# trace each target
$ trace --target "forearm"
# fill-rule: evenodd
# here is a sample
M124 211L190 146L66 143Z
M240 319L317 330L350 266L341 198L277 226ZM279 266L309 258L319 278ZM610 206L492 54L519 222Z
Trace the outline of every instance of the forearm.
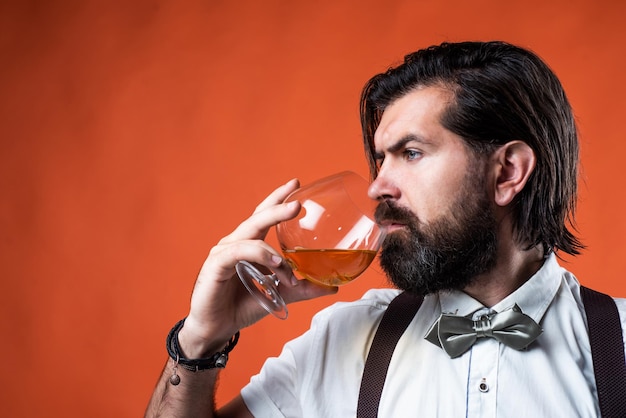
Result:
M239 335L238 331L226 344L222 340L216 341L209 341L205 338L198 338L197 324L192 320L186 318L178 322L169 332L166 345L169 356L148 407L145 417L208 417L215 416L214 407L214 395L217 377L220 369L226 366L228 354L235 346Z
M155 389L145 414L145 418L168 417L168 418L199 417L205 418L215 416L214 395L219 369L212 369L195 372L188 371L181 367L176 367L176 374L180 379L180 383L174 386L169 380L174 374L175 362L169 357Z

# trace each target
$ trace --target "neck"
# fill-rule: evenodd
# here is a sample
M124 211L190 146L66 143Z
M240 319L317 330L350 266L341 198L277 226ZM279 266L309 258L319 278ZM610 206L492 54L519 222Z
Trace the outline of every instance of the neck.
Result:
M544 255L542 250L538 247L527 250L523 250L512 244L509 248L505 247L501 247L498 252L498 256L496 266L489 272L479 276L470 285L463 289L463 291L487 307L492 307L519 288L521 286L540 269L544 261Z

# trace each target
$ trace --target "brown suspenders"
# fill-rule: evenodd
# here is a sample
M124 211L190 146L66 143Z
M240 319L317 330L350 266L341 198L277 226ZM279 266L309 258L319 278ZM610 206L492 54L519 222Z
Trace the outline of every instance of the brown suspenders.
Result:
M580 289L587 317L594 370L601 414L603 418L626 418L626 364L622 331L619 313L613 299L609 296L584 287Z
M388 368L395 346L422 304L423 297L416 297L404 292L393 299L385 312L372 342L365 364L360 390L357 413L358 418L377 418L380 397L385 381Z
M587 317L594 370L602 418L626 418L626 363L620 318L616 305L610 296L595 291L581 286L581 294ZM362 378L357 410L357 418L377 418L380 398L386 377L389 363L398 340L404 332L422 304L423 298L412 296L403 292L392 301L386 311L377 330L367 357Z

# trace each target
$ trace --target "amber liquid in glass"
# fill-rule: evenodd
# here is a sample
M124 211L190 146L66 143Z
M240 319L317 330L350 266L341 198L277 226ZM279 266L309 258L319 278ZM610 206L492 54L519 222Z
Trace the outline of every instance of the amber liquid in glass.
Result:
M371 263L376 255L376 251L368 250L317 249L297 249L293 250L283 250L283 253L290 263L293 269L298 271L301 275L310 280L329 286L337 286L342 285L351 281L361 274Z

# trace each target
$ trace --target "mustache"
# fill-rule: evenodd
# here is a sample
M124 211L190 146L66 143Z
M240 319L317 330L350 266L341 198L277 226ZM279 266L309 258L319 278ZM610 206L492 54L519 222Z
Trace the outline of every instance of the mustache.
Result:
M394 202L386 200L381 200L376 207L374 215L375 221L379 224L386 224L393 223L406 225L417 224L417 216L407 209L397 206Z

